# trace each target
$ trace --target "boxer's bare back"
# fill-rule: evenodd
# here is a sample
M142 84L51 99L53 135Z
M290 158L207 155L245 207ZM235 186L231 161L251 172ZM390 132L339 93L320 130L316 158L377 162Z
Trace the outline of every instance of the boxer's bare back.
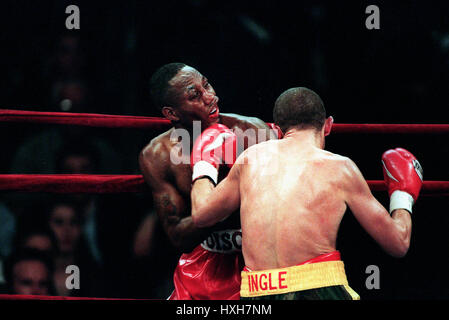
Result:
M245 262L250 269L259 270L283 267L297 264L325 253L335 251L337 234L340 222L346 210L346 204L343 197L342 184L345 179L344 168L348 159L323 150L309 143L298 144L296 140L288 137L274 143L264 143L254 150L257 161L250 159L248 165L241 166L240 177L240 186L242 195L241 212L242 229L246 231L243 235ZM266 166L270 165L277 167L271 173ZM260 174L264 169L267 174Z
M251 147L240 156L227 177L213 191L213 186L207 178L196 182L192 194L196 223L204 226L209 225L225 217L223 213L232 209L234 205L240 204L243 252L246 266L252 270L263 270L291 266L336 250L336 240L341 220L348 206L362 226L386 251L395 256L403 256L409 246L411 222L409 213L402 209L396 210L391 218L388 212L372 195L367 183L353 161L348 158L324 150L323 130L320 134L310 130L294 130L281 140L268 141ZM207 203L203 200L208 193Z

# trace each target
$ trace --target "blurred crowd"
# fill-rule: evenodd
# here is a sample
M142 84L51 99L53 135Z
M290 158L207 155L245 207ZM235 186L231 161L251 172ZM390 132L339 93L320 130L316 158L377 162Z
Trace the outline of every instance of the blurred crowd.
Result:
M145 298L166 299L172 291L172 273L179 255L166 238L153 209L151 194L110 195L22 193L2 193L0 200L0 292L10 294L72 296L87 297ZM104 174L137 173L137 153L127 155L132 165L125 170L123 150L113 134L101 130L77 126L45 125L15 125L8 128L23 137L12 149L7 164L2 173L37 174ZM52 54L44 61L41 76L46 83L48 104L36 107L35 111L71 112L88 112L94 113L98 110L91 104L89 85L86 79L86 61L80 42L80 37L75 34L67 34L60 37ZM79 289L70 288L66 283L68 277L67 266L76 265L79 270ZM151 139L150 135L145 138L147 142Z

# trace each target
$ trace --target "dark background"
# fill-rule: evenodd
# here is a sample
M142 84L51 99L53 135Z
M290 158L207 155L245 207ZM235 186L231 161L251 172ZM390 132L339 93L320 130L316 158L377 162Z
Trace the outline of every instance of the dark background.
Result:
M62 37L76 37L81 41L77 54L82 57L78 76L86 86L88 99L81 109L68 111L127 115L162 116L151 106L148 88L149 77L160 65L177 60L193 66L207 76L220 98L220 111L255 116L270 122L274 100L286 89L295 86L310 87L321 96L329 113L337 123L448 123L446 108L449 91L449 4L444 1L299 1L292 2L262 1L244 3L234 0L223 1L185 0L112 2L90 1L27 1L1 2L0 56L2 75L0 82L0 108L41 111L62 111L52 99L52 84L58 76L51 64ZM443 197L421 197L414 208L412 241L408 255L402 259L391 258L372 241L348 212L343 221L338 245L346 265L350 285L365 299L445 299L449 298L448 279L447 200ZM386 135L334 134L327 139L327 149L349 157L356 162L366 179L382 179L380 156L387 149L400 146L412 151L422 164L425 180L449 180L449 172L446 166L449 150L446 134L420 135ZM128 256L130 239L145 210L151 209L151 200L147 194L118 197L104 197L103 201L109 205L110 215L104 223L109 224L117 249L115 266L110 274L111 296L146 296L127 281L138 274L124 272ZM137 159L138 151L158 133L150 130L116 129L92 129L92 134L110 142L121 155L120 166L113 174L139 174ZM0 128L2 152L0 158L1 173L9 173L13 156L21 142L51 125L30 125L1 123ZM65 29L65 8L72 3L78 5L81 13L81 30ZM380 30L367 30L365 26L365 7L375 3L380 9ZM377 265L380 269L380 290L367 290L365 285L367 265ZM386 206L389 198L383 193L374 194ZM150 263L157 264L165 260L155 257ZM111 284L122 276L118 285Z

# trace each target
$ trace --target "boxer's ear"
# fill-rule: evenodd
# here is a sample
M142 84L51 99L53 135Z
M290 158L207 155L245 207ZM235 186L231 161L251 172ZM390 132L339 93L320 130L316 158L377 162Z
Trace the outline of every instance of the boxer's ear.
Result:
M332 116L330 116L325 120L324 129L324 136L328 136L331 133L332 127L334 120Z
M164 106L162 109L162 114L163 114L165 118L169 119L171 121L175 122L179 121L179 117L173 107L168 106Z

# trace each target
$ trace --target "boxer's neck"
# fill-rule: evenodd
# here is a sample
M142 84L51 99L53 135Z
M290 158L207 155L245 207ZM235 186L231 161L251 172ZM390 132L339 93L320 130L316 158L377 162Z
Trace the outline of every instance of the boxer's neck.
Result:
M289 129L284 136L284 139L290 139L303 145L307 145L314 146L319 148L324 149L324 135L322 131L318 131L314 129Z

